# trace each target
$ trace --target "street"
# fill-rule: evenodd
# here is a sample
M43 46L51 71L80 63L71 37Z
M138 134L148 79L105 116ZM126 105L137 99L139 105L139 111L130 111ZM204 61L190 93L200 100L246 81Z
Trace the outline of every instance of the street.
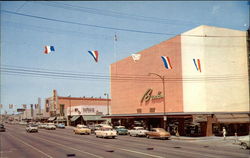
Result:
M198 158L216 158L221 157L230 158L247 158L249 155L249 150L244 150L240 149L239 145L235 145L227 141L223 142L223 140L181 140L172 139L168 140L148 139L144 137L118 136L116 139L110 139L96 138L95 135L75 135L71 128L51 130L39 129L39 133L27 133L25 130L25 126L17 125L13 125L5 124L6 132L0 132L0 158L47 158L45 157L54 158L74 157L90 158L94 157L101 158L145 158L149 157L154 158Z

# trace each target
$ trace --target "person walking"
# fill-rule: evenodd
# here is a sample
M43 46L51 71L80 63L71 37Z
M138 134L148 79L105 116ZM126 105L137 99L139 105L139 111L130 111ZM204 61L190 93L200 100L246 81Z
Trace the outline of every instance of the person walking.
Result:
M224 126L222 131L224 140L226 139L226 133L227 133L225 128Z

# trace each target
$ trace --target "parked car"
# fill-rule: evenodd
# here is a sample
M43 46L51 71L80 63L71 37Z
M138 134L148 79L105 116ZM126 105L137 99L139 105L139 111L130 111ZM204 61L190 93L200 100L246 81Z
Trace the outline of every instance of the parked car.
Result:
M128 129L125 128L125 126L115 126L115 128L114 128L117 132L118 135L127 135L128 133Z
M29 123L22 121L18 123L20 124L18 125L27 125Z
M108 125L106 124L92 124L87 126L91 129L91 133L95 133L95 131L100 129L101 127L106 126Z
M114 130L111 126L105 125L107 126L103 126L99 129L95 131L95 133L96 137L109 138L113 138L117 137L117 133L116 130Z
M38 132L38 126L35 124L28 124L26 127L26 131L30 133L31 132Z
M148 130L146 130L142 127L133 127L133 129L128 131L129 135L132 136L146 136L146 132L148 132Z
M246 149L250 148L250 135L246 135L248 136L243 136L239 138L239 141L242 149Z
M3 124L0 124L0 132L5 132L6 130Z
M45 127L46 129L47 124L45 123L40 123L38 126L38 128L44 129Z
M166 129L160 128L153 128L153 129L147 132L146 133L146 137L149 138L156 138L165 139L169 139L171 136L172 135L168 132L164 130Z
M57 126L55 127L60 128L65 128L65 124L63 123L59 123L55 125Z
M45 129L50 130L55 130L56 128L55 124L53 123L47 123L45 127Z
M77 128L73 128L75 129L73 130L75 134L89 134L87 135L91 134L91 129L84 125L79 124L75 127Z

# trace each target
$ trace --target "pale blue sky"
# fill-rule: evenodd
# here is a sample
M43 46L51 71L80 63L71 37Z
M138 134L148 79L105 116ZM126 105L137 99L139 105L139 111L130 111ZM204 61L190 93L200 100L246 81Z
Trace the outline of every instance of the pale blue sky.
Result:
M4 110L11 112L8 108L8 104L13 104L20 108L22 104L36 104L38 96L42 98L42 105L44 105L44 99L53 95L51 90L56 89L59 95L64 96L70 95L74 97L86 96L87 97L105 97L104 93L110 93L110 84L108 79L93 79L85 78L77 79L73 78L69 79L60 79L43 76L37 77L37 76L6 73L6 68L20 68L45 71L54 70L64 71L67 73L79 73L93 75L109 76L109 67L111 63L129 56L133 53L140 51L184 32L200 25L209 25L245 31L249 28L249 3L246 1L220 1L222 2L204 1L185 2L179 1L140 1L136 2L128 1L117 2L113 1L95 1L91 2L85 1L76 1L50 2L42 1L35 2L29 1L5 2L1 1L1 69L1 102L4 106ZM99 62L95 63L91 56L86 52L89 50L98 50L100 54ZM48 55L43 54L45 44L55 46L56 52ZM65 21L63 22L44 20L40 18L33 18L27 16L35 16ZM114 43L113 39L115 32L119 40L115 43L116 57L114 51ZM119 30L120 29L135 30L135 32ZM100 27L117 28L119 29L111 29L99 28ZM137 31L152 32L150 33L140 33ZM85 25L97 25L97 27L92 27ZM77 24L69 24L68 22L79 23ZM166 33L164 34L154 34L156 33Z

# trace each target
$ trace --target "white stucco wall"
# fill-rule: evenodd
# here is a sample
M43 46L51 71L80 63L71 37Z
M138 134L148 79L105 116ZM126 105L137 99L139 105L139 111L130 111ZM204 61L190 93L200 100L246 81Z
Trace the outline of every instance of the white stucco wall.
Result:
M183 85L183 100L184 112L244 112L249 111L249 92L248 77L246 32L242 31L206 26L201 26L182 34L181 39ZM199 58L201 62L201 67L202 73L196 70L193 62L193 58ZM192 35L205 35L208 37L201 37L189 36ZM228 37L230 36L239 36L237 37ZM211 36L218 36L216 37L209 37ZM226 37L220 37L222 36L228 36Z

